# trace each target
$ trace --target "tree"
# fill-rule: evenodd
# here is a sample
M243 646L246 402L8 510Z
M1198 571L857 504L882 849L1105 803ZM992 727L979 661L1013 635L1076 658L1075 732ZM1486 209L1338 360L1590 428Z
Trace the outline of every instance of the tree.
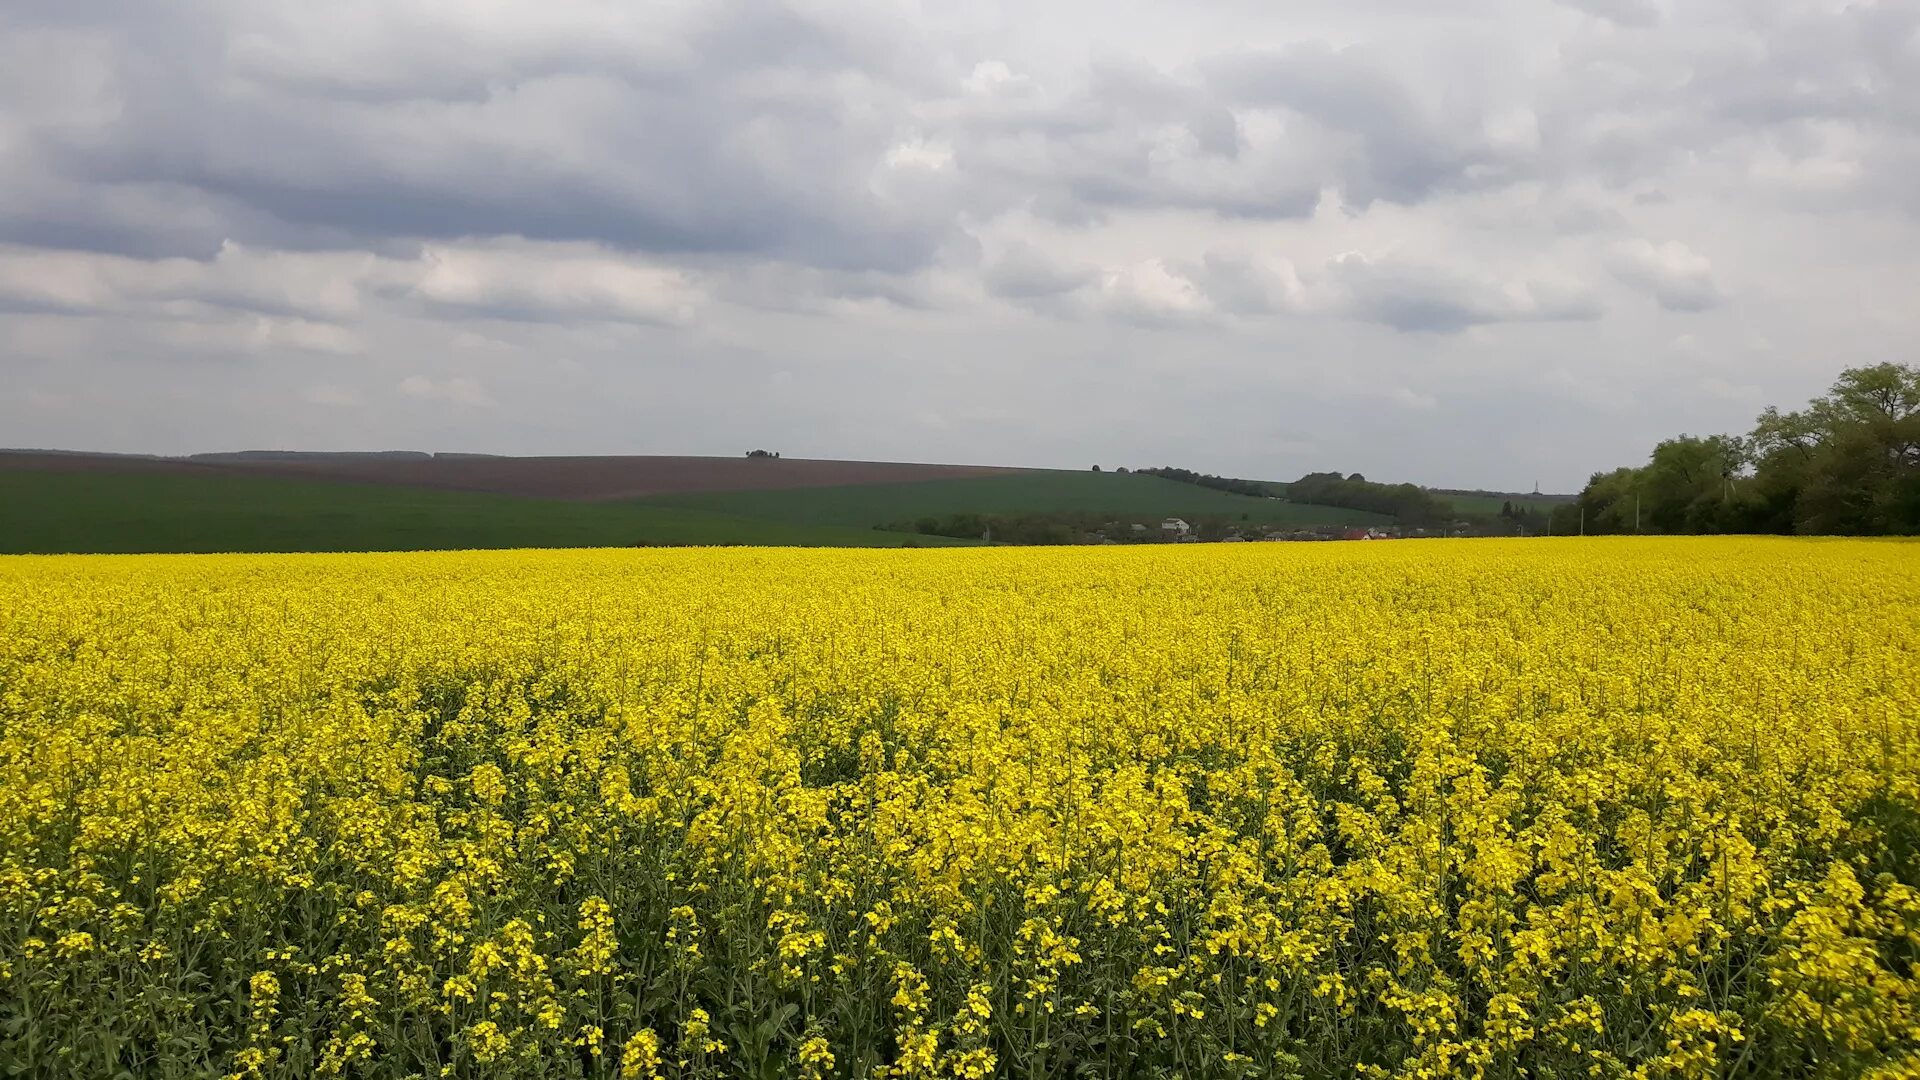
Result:
M1667 533L1729 532L1736 518L1731 497L1734 480L1743 475L1748 455L1745 440L1734 436L1693 437L1684 435L1658 444L1634 487L1643 504L1638 508L1643 531Z
M1628 531L1636 504L1643 532L1777 532L1873 534L1920 532L1920 367L1886 363L1843 371L1826 394L1797 411L1763 410L1749 436L1680 437L1659 443L1643 468L1594 474L1574 506L1554 513L1554 532L1560 532L1584 511L1588 533Z
M1293 502L1335 506L1391 515L1402 525L1415 527L1442 523L1452 517L1452 503L1412 484L1391 485L1371 483L1355 474L1345 477L1336 472L1308 474L1287 485L1287 497Z
M1883 362L1875 366L1846 370L1834 383L1827 396L1810 403L1809 411L1827 432L1851 426L1865 426L1884 436L1893 437L1898 425L1920 418L1920 368Z
M1198 473L1188 469L1171 467L1137 469L1137 473L1252 497L1269 497L1273 493L1267 486L1257 482Z
M1920 368L1885 363L1844 371L1824 396L1810 401L1806 409L1785 414L1771 407L1758 418L1752 439L1759 465L1756 471L1756 501L1769 526L1780 531L1851 534L1913 532L1920 528L1920 513L1914 512L1913 491L1920 478Z
M1634 513L1634 501L1640 478L1640 470L1622 467L1611 472L1593 474L1574 502L1557 508L1552 517L1552 530L1555 534L1572 535L1583 532L1594 535L1631 532Z

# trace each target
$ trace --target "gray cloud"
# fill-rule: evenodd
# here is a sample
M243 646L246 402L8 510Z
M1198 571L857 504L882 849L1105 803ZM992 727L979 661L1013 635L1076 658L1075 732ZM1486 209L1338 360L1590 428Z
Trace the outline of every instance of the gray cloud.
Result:
M1337 257L1326 267L1332 283L1346 293L1343 307L1355 317L1384 324L1400 331L1454 333L1473 326L1504 322L1588 321L1599 318L1604 310L1595 295L1579 286L1531 281L1502 282L1425 265L1377 260L1356 254Z
M1016 242L986 266L981 278L989 294L1018 302L1056 297L1088 286L1097 279L1098 269L1087 266L1062 265L1024 242Z
M1246 316L1259 316L1307 309L1306 288L1296 267L1288 260L1257 257L1241 253L1209 251L1187 273L1220 310Z
M497 318L543 321L598 320L674 325L689 323L703 294L684 273L623 259L590 249L566 248L530 248L526 245L495 245L485 248L430 248L423 252L417 267L397 268L386 276L400 294L440 308L482 313Z
M141 450L216 449L259 442L545 451L732 451L779 436L797 452L1075 465L1136 455L1224 472L1283 475L1312 464L1450 483L1571 483L1664 432L1743 425L1756 400L1804 400L1848 361L1902 354L1917 328L1908 292L1920 239L1920 8L1891 0L1837 6L1820 0L1565 0L1561 6L1307 0L1280 11L1245 5L902 5L889 0L612 4L589 0L459 5L413 0L341 7L265 0L156 5L120 0L18 0L0 12L0 372L6 441ZM1449 413L1541 417L1545 477L1506 477ZM1409 416L1406 437L1351 435L1383 401ZM1659 393L1699 414L1647 410Z
M153 259L18 247L0 247L0 305L26 311L190 321L208 310L346 324L378 304L405 314L448 314L531 321L623 321L672 325L687 323L705 291L690 275L591 246L500 241L479 245L426 246L401 259L362 252L292 252L250 249L228 242L212 259Z
M1717 306L1725 299L1724 291L1715 278L1711 261L1678 242L1656 244L1643 238L1616 245L1608 254L1607 266L1621 281L1645 291L1668 311L1697 312Z
M84 247L152 253L170 237L183 254L205 254L224 239L277 242L519 235L543 240L600 242L637 251L803 255L823 265L905 267L924 262L954 226L942 209L875 191L901 106L888 52L869 27L843 28L767 4L717 5L671 28L626 24L609 40L588 22L526 42L507 32L447 40L419 7L401 5L318 18L281 16L300 9L265 4L230 27L184 23L194 8L154 9L147 31L175 46L174 63L160 64L113 34L93 50L111 70L94 80L95 109L27 117L21 138L56 204L62 187L76 182L127 200L147 192L147 203L88 226L60 206L11 206L0 222L7 238L44 240L63 231ZM127 238L166 192L199 193L205 213L199 230L164 223ZM668 33L672 44L616 56L621 39L649 31ZM354 34L372 37L373 50L361 51ZM417 65L411 50L431 42ZM516 18L539 23L533 7Z
M1414 203L1451 188L1474 184L1476 171L1499 170L1503 154L1478 128L1479 115L1442 117L1383 62L1354 47L1338 50L1315 45L1227 56L1211 65L1210 82L1231 98L1248 106L1283 109L1292 130L1304 125L1306 134L1327 139L1332 149L1332 175L1350 200L1362 205L1377 199Z
M1453 334L1474 326L1523 322L1591 321L1605 313L1595 289L1569 278L1500 277L1473 270L1348 251L1304 270L1286 258L1235 251L1210 251L1194 262L1152 260L1105 267L1063 261L1018 243L987 266L982 277L989 293L1019 306L1066 318L1115 317L1142 325L1184 324L1277 316L1316 317L1376 323L1402 332Z
M273 3L238 9L231 25L191 21L192 9L154 9L88 38L63 106L22 113L29 181L0 212L0 235L9 240L140 254L210 255L225 240L303 246L511 234L552 241L592 241L638 251L771 256L835 268L910 269L933 259L958 228L956 214L1031 205L1065 221L1136 208L1189 207L1236 217L1305 217L1331 184L1357 199L1422 200L1500 157L1471 127L1443 126L1383 64L1353 51L1313 47L1226 56L1185 77L1143 62L1102 61L1050 91L991 59L963 73L895 23L806 15L772 4L733 2L678 18L642 15L600 26L563 4L545 21L531 8L475 28L407 3L320 17ZM939 184L940 167L898 152L917 128L975 183ZM174 63L157 63L134 37L164 41ZM76 41L73 28L28 28L40 37Z
M1649 27L1661 21L1663 13L1659 5L1652 0L1559 0L1567 6L1627 27Z

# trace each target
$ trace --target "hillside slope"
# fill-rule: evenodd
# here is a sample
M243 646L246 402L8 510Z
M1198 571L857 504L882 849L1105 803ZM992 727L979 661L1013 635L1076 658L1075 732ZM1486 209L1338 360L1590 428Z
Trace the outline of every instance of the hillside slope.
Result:
M598 503L526 499L487 494L220 474L190 475L161 471L128 473L31 471L0 469L0 553L64 553L352 551L733 544L848 547L952 544L956 541L863 529L744 518L704 510L633 503Z
M1098 513L1138 519L1174 516L1193 518L1212 516L1277 525L1384 524L1390 519L1367 512L1243 496L1150 476L1131 474L1034 470L997 476L779 491L719 492L666 495L641 500L642 505L669 506L813 525L872 527L956 514Z
M610 501L673 493L807 488L1002 475L1026 471L1006 467L778 458L670 456L518 457L453 454L383 453L286 453L252 452L171 458L71 453L0 451L0 472L13 470L203 476L246 476L345 482L510 495L528 498Z

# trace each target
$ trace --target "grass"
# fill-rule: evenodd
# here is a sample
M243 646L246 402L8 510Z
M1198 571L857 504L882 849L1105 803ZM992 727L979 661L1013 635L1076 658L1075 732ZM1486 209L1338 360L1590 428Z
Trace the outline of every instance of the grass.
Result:
M489 548L744 544L778 546L860 547L949 544L961 542L825 524L747 518L710 510L632 502L582 503L412 488L230 476L129 475L112 473L0 471L0 553L172 553L423 550Z
M961 513L1004 514L1075 512L1112 514L1121 519L1140 520L1177 516L1189 519L1211 516L1275 525L1364 525L1390 522L1386 516L1366 512L1238 495L1147 475L1038 470L997 476L947 479L897 484L856 485L806 489L661 495L641 500L641 505L683 508L817 526L870 527Z

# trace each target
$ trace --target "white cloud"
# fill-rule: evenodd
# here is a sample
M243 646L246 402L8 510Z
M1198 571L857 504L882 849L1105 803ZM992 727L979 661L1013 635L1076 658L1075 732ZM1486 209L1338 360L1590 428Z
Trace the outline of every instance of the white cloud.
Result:
M1607 267L1621 281L1650 294L1665 310L1697 313L1717 306L1726 299L1726 294L1715 278L1711 260L1675 240L1657 244L1644 237L1614 245L1607 255Z
M1070 464L1145 456L1222 472L1285 474L1298 462L1479 486L1519 453L1574 484L1594 468L1641 455L1650 430L1738 429L1754 400L1803 401L1845 364L1901 354L1920 327L1906 284L1920 275L1920 9L1909 3L1574 0L1559 4L1106 5L1063 0L1009 19L994 6L570 0L533 4L67 4L33 0L9 8L0 50L0 421L10 440L162 451L349 438L320 399L422 379L354 411L350 438L487 450L719 450L773 440L818 453ZM1686 312L1696 360L1739 394L1674 381L1672 312ZM1475 435L1518 414L1552 434L1531 450ZM1402 388L1391 432L1367 425L1385 386ZM947 428L904 423L931 403ZM474 406L512 400L513 424Z
M1381 394L1383 398L1403 408L1424 412L1433 412L1439 408L1438 399L1403 385L1386 387Z
M145 259L91 252L38 249L16 245L0 246L0 301L77 313L140 312L159 317L182 314L182 306L293 315L338 321L359 313L365 289L379 277L380 260L368 253L259 251L227 242L209 259Z
M1565 5L1623 26L1636 27L1649 27L1661 21L1663 14L1660 5L1653 0L1559 0Z
M245 351L257 354L282 348L347 356L363 353L365 346L359 335L350 329L336 325L296 318L282 318L259 316L253 319L245 338Z
M1284 318L1317 317L1378 323L1403 332L1454 333L1474 326L1503 323L1589 321L1605 312L1595 290L1570 275L1549 273L1496 276L1470 267L1358 252L1344 252L1305 272L1284 256L1211 250L1195 261L1174 261L1152 257L1100 267L1056 260L1024 244L1013 244L985 269L989 293L1024 307L1070 318L1100 317L1149 325L1186 324L1232 317L1256 323Z
M491 409L497 407L497 403L485 387L476 380L462 376L453 376L438 380L416 374L407 377L398 384L398 391L406 397L422 400L442 401L462 406Z
M222 321L239 312L272 316L271 332L314 341L324 336L310 326L352 321L375 302L397 303L413 314L444 315L454 312L517 320L602 320L676 326L691 322L703 296L689 273L585 245L503 241L482 245L432 245L405 259L364 252L259 251L227 242L209 259L147 259L101 253L0 246L0 308L187 321ZM285 331L296 323L310 329Z
M1216 307L1242 315L1256 315L1308 310L1307 287L1292 260L1271 256L1209 251L1189 274Z
M433 246L419 260L416 277L408 284L408 294L434 305L463 309L500 318L546 320L572 318L679 325L692 321L701 295L685 273L577 245L507 245L484 247Z
M360 406L363 402L359 395L351 390L331 383L315 383L301 389L299 399L309 404L333 408L350 408Z
M896 144L887 151L883 161L888 167L896 169L916 169L936 171L951 167L955 161L952 146L940 141L914 137Z
M1575 282L1518 277L1503 279L1431 264L1350 252L1332 258L1325 268L1325 281L1334 292L1334 308L1350 317L1381 323L1400 331L1456 332L1472 326L1506 322L1576 322L1597 319L1604 311L1596 296Z
M1185 271L1169 266L1165 260L1151 257L1109 266L1056 259L1024 243L1014 243L987 265L982 276L988 294L1015 305L1061 317L1117 321L1150 327L1186 323L1212 315L1216 309L1207 295Z
M961 87L967 94L983 96L1024 92L1032 88L1032 81L1024 75L1016 74L1007 63L1001 60L991 59L978 62L962 82Z
M1099 282L1099 305L1105 311L1125 321L1154 325L1198 319L1213 313L1213 306L1193 281L1172 270L1160 259L1148 259L1133 264L1110 269L1103 273Z
M1076 291L1093 283L1099 277L1099 270L1091 266L1059 261L1023 241L1015 241L996 256L983 270L983 283L991 295L1016 302L1038 302Z

